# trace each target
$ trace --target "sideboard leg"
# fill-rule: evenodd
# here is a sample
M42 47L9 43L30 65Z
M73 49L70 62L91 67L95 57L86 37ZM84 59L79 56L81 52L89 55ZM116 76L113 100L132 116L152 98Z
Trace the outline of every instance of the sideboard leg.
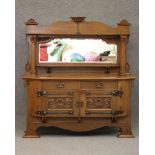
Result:
M124 124L126 125L121 126L120 129L119 134L116 136L119 138L134 138L134 136L132 132L130 127L127 126L129 125Z
M23 138L39 138L40 137L37 132L37 130L36 132L37 126L33 124L29 124L31 125L28 125L26 132L25 130L25 136L24 134Z

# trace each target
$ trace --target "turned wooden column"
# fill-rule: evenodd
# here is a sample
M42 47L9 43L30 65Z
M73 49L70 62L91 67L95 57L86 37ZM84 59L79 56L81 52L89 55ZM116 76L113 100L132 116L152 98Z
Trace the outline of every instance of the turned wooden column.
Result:
M34 19L30 19L24 24L26 24L27 32L28 49L29 50L28 63L26 65L26 71L31 74L36 74L36 69L35 65L36 59L35 61L36 57L36 53L35 49L36 51L36 46L37 40L36 35L30 34L28 33L32 31L30 30L33 30L38 24Z

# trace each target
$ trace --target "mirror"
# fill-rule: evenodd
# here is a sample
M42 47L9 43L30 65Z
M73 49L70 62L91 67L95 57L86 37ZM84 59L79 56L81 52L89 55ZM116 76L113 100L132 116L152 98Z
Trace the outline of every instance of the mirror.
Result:
M48 42L39 44L39 63L59 63L63 62L70 63L117 63L117 45L115 44L108 43L104 41L101 39L88 39L66 38L57 38Z

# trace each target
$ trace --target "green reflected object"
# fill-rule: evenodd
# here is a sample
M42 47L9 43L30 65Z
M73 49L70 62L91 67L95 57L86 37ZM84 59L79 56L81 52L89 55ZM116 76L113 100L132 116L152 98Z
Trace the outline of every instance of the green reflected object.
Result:
M62 53L67 45L67 44L62 41L57 41L52 43L57 44L57 45L54 49L50 54L53 58L55 61L62 61L60 60Z

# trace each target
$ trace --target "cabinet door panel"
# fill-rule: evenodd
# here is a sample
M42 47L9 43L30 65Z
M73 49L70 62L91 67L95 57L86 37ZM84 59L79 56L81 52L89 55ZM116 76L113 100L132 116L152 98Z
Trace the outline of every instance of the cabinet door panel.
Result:
M46 92L45 95L42 96L42 110L47 112L47 115L50 117L73 117L77 115L76 107L77 95L76 91L66 91L50 90L46 91L45 89Z
M117 107L118 97L112 95L112 91L105 91L87 90L88 91L83 91L83 95L81 95L81 100L83 101L84 105L84 107L82 113L83 116L92 117L111 117L113 112L117 109Z

